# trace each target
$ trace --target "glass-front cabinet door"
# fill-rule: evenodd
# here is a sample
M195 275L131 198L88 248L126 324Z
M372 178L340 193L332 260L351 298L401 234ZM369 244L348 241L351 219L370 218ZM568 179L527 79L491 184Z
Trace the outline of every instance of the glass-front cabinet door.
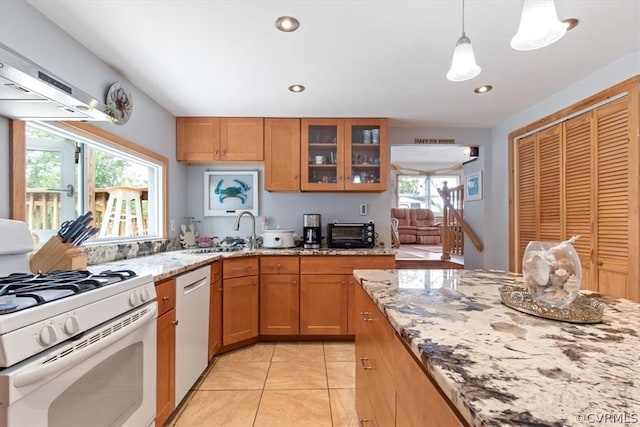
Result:
M344 189L344 119L302 119L301 126L302 131L301 140L301 173L302 177L300 189L310 191L338 191Z
M346 119L345 124L345 178L344 189L352 191L385 191L387 187L388 148L387 143L387 119Z

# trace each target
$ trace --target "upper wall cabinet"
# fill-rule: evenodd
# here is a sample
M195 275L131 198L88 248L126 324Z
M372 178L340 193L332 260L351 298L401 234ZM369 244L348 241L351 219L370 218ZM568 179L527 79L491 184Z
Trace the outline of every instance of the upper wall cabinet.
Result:
M300 191L300 119L294 118L266 118L264 122L265 132L264 144L265 150L264 158L265 162L265 191Z
M387 119L301 119L301 191L385 191L387 187L388 148L387 143Z
M229 118L207 117L177 117L176 122L176 130L177 134L176 147L177 160L198 163L221 161L262 161L264 157L263 150L263 118Z
M194 117L178 117L176 120L176 156L178 161L188 161L203 162L220 160L220 118Z

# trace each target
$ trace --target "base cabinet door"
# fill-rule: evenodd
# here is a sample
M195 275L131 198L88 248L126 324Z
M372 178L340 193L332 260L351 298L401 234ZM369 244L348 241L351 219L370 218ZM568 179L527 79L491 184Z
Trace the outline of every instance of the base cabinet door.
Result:
M300 335L346 335L348 327L348 289L345 275L300 275Z
M222 345L222 294L223 290L222 286L221 265L221 261L216 261L211 266L211 274L209 320L209 336L208 359L210 361Z
M164 424L175 408L175 310L171 310L157 319L157 375L156 426L160 426Z
M162 426L176 407L175 397L175 347L176 325L175 298L175 290L176 282L174 278L157 283L156 288L158 307L157 332L156 365L156 411L155 426Z
M252 338L258 337L258 276L247 276L230 279L224 279L223 286L223 345L225 346Z
M261 275L260 282L260 335L297 335L299 332L299 276L293 274L271 275Z

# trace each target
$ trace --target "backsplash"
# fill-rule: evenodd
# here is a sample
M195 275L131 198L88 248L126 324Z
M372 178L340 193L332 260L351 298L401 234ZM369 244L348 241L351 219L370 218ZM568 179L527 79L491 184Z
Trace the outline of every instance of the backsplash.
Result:
M117 244L94 246L87 246L87 251L88 265L93 265L126 259L136 258L173 250L181 249L179 238L169 240L155 240L134 242Z

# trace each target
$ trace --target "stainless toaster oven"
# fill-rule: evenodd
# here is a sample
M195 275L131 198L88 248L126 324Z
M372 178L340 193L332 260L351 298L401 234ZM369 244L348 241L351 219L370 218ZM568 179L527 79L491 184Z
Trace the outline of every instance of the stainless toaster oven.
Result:
M336 222L327 224L327 246L330 248L373 248L375 245L375 226L373 222L363 223L342 223Z

